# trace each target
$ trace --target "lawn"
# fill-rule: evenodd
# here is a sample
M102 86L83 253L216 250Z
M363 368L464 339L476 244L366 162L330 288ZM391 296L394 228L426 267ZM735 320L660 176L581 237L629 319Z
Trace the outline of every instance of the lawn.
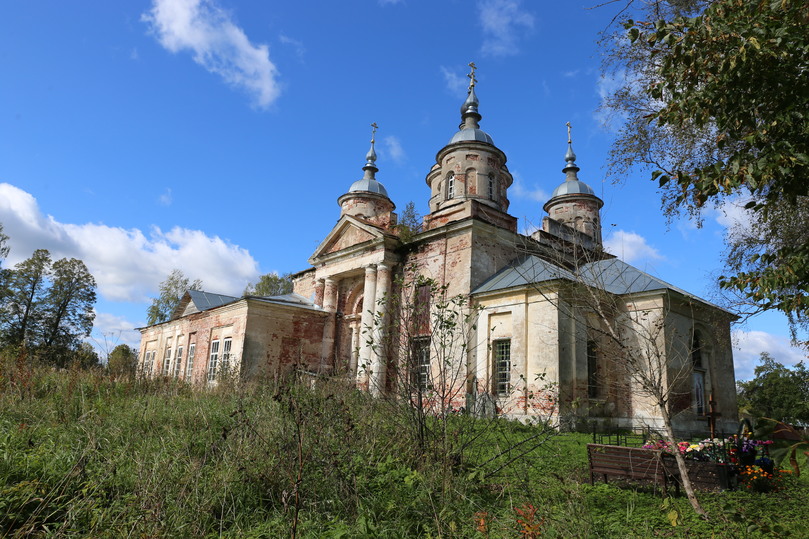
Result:
M809 536L809 483L804 476L769 494L740 491L702 494L700 498L711 518L705 522L692 513L685 497L664 499L646 486L589 485L585 448L590 436L576 433L560 434L542 425L527 426L506 420L476 420L462 415L428 419L420 428L407 407L395 400L374 399L332 381L311 388L300 384L225 384L214 390L196 390L172 380L116 379L103 372L5 366L0 374L0 533L8 537L68 536L119 537L123 536L338 537L665 537L708 537Z

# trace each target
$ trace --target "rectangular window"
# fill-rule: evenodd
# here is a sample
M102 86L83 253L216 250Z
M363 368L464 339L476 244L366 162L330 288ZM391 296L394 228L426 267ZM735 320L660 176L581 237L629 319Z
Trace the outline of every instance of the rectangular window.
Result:
M600 397L600 387L598 374L597 347L595 341L588 341L587 346L587 367L588 389L588 398L596 398Z
M230 363L232 340L229 336L223 340L222 353L220 363L220 372L224 375L228 375L230 372Z
M143 370L144 374L151 374L152 372L155 355L155 351L151 350L147 350L144 355Z
M195 343L190 343L186 362L185 375L185 379L188 383L192 381L194 361L195 355Z
M162 367L162 375L167 376L171 374L171 361L172 357L171 339L167 339Z
M509 395L510 391L510 374L511 368L510 339L498 340L493 342L494 391L496 396L504 397Z
M416 288L412 314L413 320L413 326L412 330L414 335L429 333L430 329L430 316L432 288L430 284L421 284Z
M491 174L488 178L488 198L491 200L495 200L495 182L494 178Z
M706 414L705 389L704 372L700 371L694 371L693 374L694 398L694 403L696 410L696 414L701 416Z
M220 340L213 340L210 345L210 353L207 374L207 379L209 382L215 380L217 375L217 368L218 364L219 354Z
M179 378L181 370L182 364L183 354L184 348L182 345L178 345L175 355L174 362L174 372L173 374L174 378Z
M411 391L423 391L432 388L431 379L430 346L431 342L430 337L419 337L411 340L411 360L410 371Z

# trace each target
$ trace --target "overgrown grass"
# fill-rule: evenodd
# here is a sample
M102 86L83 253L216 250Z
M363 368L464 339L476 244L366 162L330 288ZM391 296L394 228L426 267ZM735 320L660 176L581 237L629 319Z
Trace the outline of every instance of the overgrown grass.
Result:
M58 371L5 362L0 367L0 532L5 536L175 536L288 537L294 533L300 537L528 537L540 533L552 537L757 537L777 522L795 537L808 536L806 501L809 496L806 480L774 493L729 492L701 496L712 519L704 522L691 514L686 499L672 499L665 509L660 496L649 491L587 484L586 435L564 434L545 439L539 428L506 421L480 422L464 416L449 416L445 439L431 447L417 449L405 415L397 413L396 402L374 399L332 381L313 387L292 383L279 387L270 384L226 385L215 390L197 390L170 380L114 379L102 372ZM451 456L439 454L438 448L450 448Z

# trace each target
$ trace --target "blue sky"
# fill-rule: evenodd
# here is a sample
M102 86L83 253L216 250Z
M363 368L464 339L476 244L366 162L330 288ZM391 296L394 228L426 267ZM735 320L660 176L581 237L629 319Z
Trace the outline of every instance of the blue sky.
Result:
M6 267L27 258L37 248L48 248L55 258L69 256L83 259L100 284L94 340L104 348L120 342L136 345L150 297L173 267L203 281L207 291L237 295L261 273L299 271L340 215L336 201L361 174L372 122L377 122L378 177L400 210L411 200L426 214L429 191L424 180L437 152L457 129L471 60L476 62L482 126L506 154L515 182L509 191L512 213L526 230L542 221L544 201L563 178L567 121L571 122L580 175L606 203L602 211L606 244L617 256L673 284L709 299L714 293L726 227L741 214L733 208L708 210L702 228L684 219L666 224L655 185L640 173L617 184L604 182L604 167L613 133L599 110L601 96L614 82L601 78L599 36L618 11L611 6L589 9L598 2L541 2L525 0L325 0L304 2L167 0L66 2L30 0L4 4L0 29L0 219L12 241ZM766 349L783 363L794 364L805 356L789 346L785 318L769 313L735 330L737 378L749 378L759 352Z

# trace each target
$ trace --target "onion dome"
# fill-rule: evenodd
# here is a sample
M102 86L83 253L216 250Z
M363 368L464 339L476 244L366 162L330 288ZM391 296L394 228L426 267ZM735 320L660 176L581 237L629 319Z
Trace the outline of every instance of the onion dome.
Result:
M566 175L566 180L553 191L552 198L568 195L585 195L596 196L594 190L584 182L578 179L577 173L581 169L575 164L576 156L572 148L572 141L570 137L570 125L568 122L568 148L565 157L566 165L562 170Z
M348 193L363 192L368 192L378 194L387 197L389 196L384 186L375 178L375 173L379 171L375 164L377 157L375 150L375 133L378 126L375 123L371 125L373 129L372 133L371 146L366 156L366 163L363 167L364 174L363 178L353 183L349 189Z
M476 80L474 75L476 67L473 62L469 64L472 70L468 76L470 80L467 97L460 110L462 122L459 126L460 130L450 139L449 144L470 141L483 142L489 144L494 145L493 140L490 135L479 128L479 122L482 117L478 111L479 102L475 92L475 88Z

